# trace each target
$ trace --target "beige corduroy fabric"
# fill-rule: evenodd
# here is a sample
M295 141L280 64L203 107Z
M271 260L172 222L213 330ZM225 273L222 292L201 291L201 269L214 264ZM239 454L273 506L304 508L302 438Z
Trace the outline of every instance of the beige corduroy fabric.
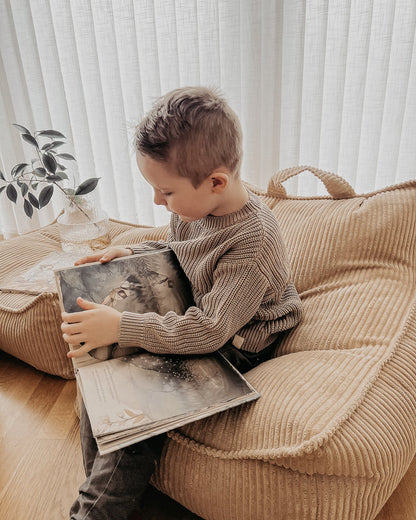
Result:
M231 410L172 432L154 481L159 488L204 518L211 520L368 520L374 518L405 472L415 452L416 442L415 426L416 314L415 306L416 262L416 181L357 196L344 180L332 174L308 168L324 182L331 196L311 198L287 197L281 182L305 169L301 167L279 172L271 181L266 193L257 191L272 208L280 223L292 261L294 280L304 304L304 319L298 326L283 337L275 358L248 373L248 378L263 396L255 403Z

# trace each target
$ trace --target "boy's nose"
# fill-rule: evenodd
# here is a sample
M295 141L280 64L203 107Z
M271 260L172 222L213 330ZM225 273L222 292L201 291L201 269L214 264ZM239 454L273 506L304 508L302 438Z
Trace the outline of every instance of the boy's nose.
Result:
M166 201L162 193L159 192L155 190L154 193L154 203L157 205L166 205Z

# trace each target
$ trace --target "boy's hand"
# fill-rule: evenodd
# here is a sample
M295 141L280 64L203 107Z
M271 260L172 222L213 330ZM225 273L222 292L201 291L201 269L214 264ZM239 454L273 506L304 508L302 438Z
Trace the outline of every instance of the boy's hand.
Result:
M84 311L69 313L63 312L62 315L63 322L61 326L64 341L72 345L84 344L78 349L67 353L68 358L79 357L93 349L109 345L118 341L118 336L121 317L121 313L114 309L105 305L91 302L78 297L77 302Z
M105 263L110 261L114 259L114 258L132 255L133 253L131 249L118 246L120 247L113 247L100 252L95 253L81 258L74 263L74 265L79 265L87 263L98 262Z

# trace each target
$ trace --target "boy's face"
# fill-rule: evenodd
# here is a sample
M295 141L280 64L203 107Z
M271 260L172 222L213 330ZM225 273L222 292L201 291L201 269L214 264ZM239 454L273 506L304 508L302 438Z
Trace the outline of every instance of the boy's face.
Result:
M197 188L194 187L189 179L178 175L168 163L155 160L148 156L137 153L137 164L144 178L153 187L154 193L154 203L158 205L164 205L169 211L178 215L184 222L191 222L203 218L212 213L215 209L215 198L212 189L212 183L209 177Z

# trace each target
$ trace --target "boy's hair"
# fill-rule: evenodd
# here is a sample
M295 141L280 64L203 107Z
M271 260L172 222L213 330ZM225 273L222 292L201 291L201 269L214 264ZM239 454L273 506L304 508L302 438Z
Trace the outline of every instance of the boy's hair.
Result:
M135 137L136 150L158 161L169 162L180 176L189 178L194 187L198 187L216 168L225 167L234 175L239 175L242 157L242 135L240 123L237 116L218 91L204 87L187 87L174 90L159 98L137 127Z

